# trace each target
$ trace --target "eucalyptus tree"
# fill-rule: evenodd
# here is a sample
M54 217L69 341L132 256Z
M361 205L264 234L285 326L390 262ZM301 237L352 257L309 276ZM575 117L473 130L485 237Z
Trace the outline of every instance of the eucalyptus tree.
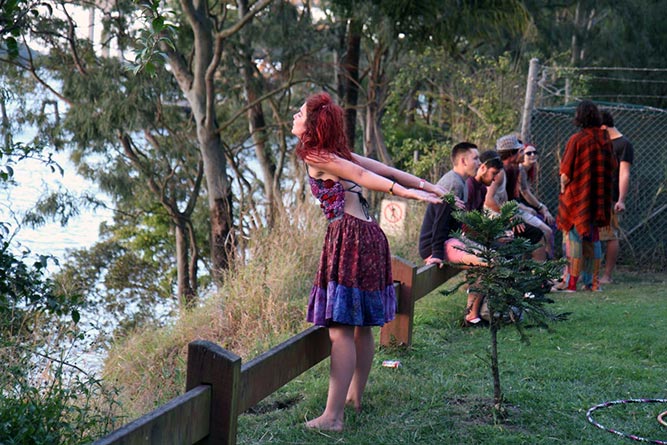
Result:
M170 71L188 103L196 129L197 140L202 157L210 216L211 267L215 277L229 266L229 256L234 252L232 209L232 193L227 174L227 161L224 150L224 142L221 135L217 109L219 91L216 79L222 62L224 45L260 12L270 4L273 0L261 0L253 4L244 15L237 14L234 5L224 1L215 3L204 0L181 0L177 5L182 15L179 39L172 42L160 36L157 47L165 54ZM152 12L159 21L159 2L154 2Z
M445 2L433 0L408 1L404 0L380 1L373 0L361 1L340 0L333 3L339 6L342 15L346 18L348 37L344 52L345 66L339 71L348 76L347 88L358 87L361 92L360 103L354 104L350 98L347 107L362 110L363 146L365 155L374 155L387 163L392 163L392 157L386 145L382 125L393 80L405 64L410 51L421 51L429 47L445 47L445 54L455 57L463 52L473 49L487 41L491 41L508 28L519 34L527 25L527 16L521 2L513 0L497 0L478 2ZM355 33L360 32L358 82L355 76L354 60L349 55L355 50Z
M322 52L320 33L314 26L310 3L274 2L270 0L226 2L182 1L175 5L179 19L176 33L171 33L168 27L153 29L152 38L158 51L148 51L145 66L150 68L154 54L163 54L169 67L192 110L204 166L212 226L211 261L214 273L226 267L235 246L234 232L230 229L233 200L229 182L223 174L227 163L235 170L240 186L248 185L243 174L238 174L238 166L232 158L247 145L246 139L232 138L232 134L239 136L238 117L245 115L252 145L262 172L267 208L264 218L270 225L275 209L281 206L280 186L287 150L285 128L294 105L291 101L292 95L308 88L293 88L298 83L321 84L317 67L323 65L314 55ZM163 23L168 14L157 1L148 8L152 23ZM268 131L276 128L276 136L272 137ZM270 109L271 121L266 116Z
M60 16L36 16L29 26L31 40L24 39L23 49L18 56L4 58L4 71L9 77L14 90L23 94L15 96L20 103L15 109L12 121L36 126L37 130L36 142L50 145L52 150L71 149L71 157L81 174L98 183L101 190L109 194L119 207L132 207L136 216L133 226L138 226L143 213L165 212L172 222L175 250L170 256L176 260L178 294L185 304L193 303L197 287L197 270L200 250L191 220L200 192L203 175L203 164L198 150L188 109L178 102L180 98L178 87L164 71L156 78L134 75L126 68L127 63L114 58L102 57L91 40L75 35L76 21L68 5L61 4ZM48 206L49 202L57 204L58 200L46 200L44 212L57 212L60 207ZM127 25L127 17L119 14L116 19L121 27ZM48 52L44 56L32 48L41 45Z
M284 1L276 1L271 4L260 17L246 25L235 35L230 37L223 54L227 60L219 71L224 79L219 81L219 87L226 92L227 102L234 103L236 108L245 112L247 118L241 122L247 126L248 132L247 140L252 142L252 162L259 165L259 175L250 168L241 169L233 151L227 157L236 172L240 170L244 173L235 175L239 180L239 188L249 184L249 178L254 177L264 193L256 199L237 201L240 207L251 205L256 220L262 221L261 225L272 227L277 214L281 213L284 205L282 190L285 170L290 160L289 147L291 116L298 105L291 99L302 100L309 89L308 85L321 85L326 88L328 70L320 68L327 65L320 61L330 43L331 34L326 30L318 30L313 25L313 12L307 2L299 7ZM237 0L238 12L241 17L249 12L248 0ZM221 130L226 130L232 123L231 118L221 123ZM252 197L252 187L246 187L245 193ZM258 201L264 205L257 206L254 201ZM243 139L240 133L236 139Z
M257 197L249 179L254 168L243 165L243 152L248 140L254 137L255 157L262 168L268 216L253 219L270 222L273 209L281 203L280 182L288 151L284 116L292 106L289 86L296 82L294 70L307 54L318 51L299 47L299 42L315 43L317 39L304 38L311 31L309 10L303 7L301 15L290 3L281 2L252 30L241 33L270 1L251 4L183 2L173 18L180 21L178 27L161 26L166 22L158 12L159 3L153 3L153 35L140 30L138 35L130 25L139 9L133 2L118 2L112 10L99 5L104 22L104 36L117 39L119 50L126 52L139 42L158 36L170 69L162 71L159 64L152 66L153 79L142 74L134 79L122 66L92 50L94 42L75 36L76 22L63 4L64 19L36 20L32 31L51 52L48 58L26 57L17 61L7 60L27 72L53 96L66 105L65 119L50 119L42 112L32 112L24 118L38 122L46 135L51 135L53 144L60 148L72 143L79 148L73 155L82 172L100 183L103 189L117 198L117 204L129 199L140 209L153 209L149 196L171 217L175 232L179 295L186 302L192 301L197 285L197 267L200 250L190 221L201 187L209 203L210 249L211 267L214 275L226 266L234 250L233 210L234 198L229 176L238 178L238 194L246 187L251 202ZM271 27L279 32L272 36L259 32L274 17ZM108 164L88 162L89 154L108 158ZM264 115L266 103L274 122L267 125ZM53 70L57 82L39 70ZM240 208L236 215L240 227L242 218ZM145 186L137 193L137 180ZM236 204L247 202L243 197L238 197ZM276 130L272 138L269 125Z

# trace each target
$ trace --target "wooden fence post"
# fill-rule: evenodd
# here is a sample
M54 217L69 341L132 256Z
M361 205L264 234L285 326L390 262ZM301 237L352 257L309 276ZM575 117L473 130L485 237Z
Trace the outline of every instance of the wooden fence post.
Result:
M186 391L203 384L211 385L210 434L202 443L210 445L218 444L229 445L236 444L238 414L237 410L240 379L241 358L236 355L209 341L194 341L189 344L188 349L187 374Z
M414 316L414 299L412 293L412 288L417 268L414 264L399 257L392 257L392 270L393 280L400 283L399 293L398 297L396 318L382 327L380 333L380 343L384 346L396 345L405 346L411 346L412 335Z

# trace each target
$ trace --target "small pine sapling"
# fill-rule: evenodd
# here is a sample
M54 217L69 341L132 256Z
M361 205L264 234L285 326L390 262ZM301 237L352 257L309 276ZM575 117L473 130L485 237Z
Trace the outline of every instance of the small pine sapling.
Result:
M491 215L485 211L455 212L455 216L463 225L463 230L453 234L465 244L464 251L475 255L483 259L487 266L469 266L466 270L466 276L463 284L468 284L470 290L482 295L489 314L487 319L491 336L491 368L494 384L494 414L500 417L504 416L503 399L500 383L497 344L497 332L502 326L510 324L516 328L523 342L529 342L524 329L527 324L548 327L548 323L564 318L568 314L557 314L549 310L545 304L554 302L546 295L550 289L550 281L560 276L564 262L559 260L540 262L531 259L531 252L536 248L529 240L512 236L512 228L521 222L517 212L517 203L509 202L502 206L500 215Z

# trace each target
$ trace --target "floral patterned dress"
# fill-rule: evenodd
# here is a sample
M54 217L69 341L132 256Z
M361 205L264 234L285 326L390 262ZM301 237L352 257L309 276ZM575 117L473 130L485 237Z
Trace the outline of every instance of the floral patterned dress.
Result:
M396 307L396 299L391 272L391 257L387 238L375 221L366 221L355 217L344 212L345 198L345 187L338 181L309 178L312 193L319 200L324 213L329 222L316 278L309 298L307 320L317 325L327 326L333 323L360 326L381 326L395 317Z

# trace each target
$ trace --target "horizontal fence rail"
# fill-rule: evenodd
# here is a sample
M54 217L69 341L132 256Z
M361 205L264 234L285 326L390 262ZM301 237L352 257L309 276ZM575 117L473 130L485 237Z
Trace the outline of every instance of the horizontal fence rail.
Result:
M175 398L148 414L120 428L104 438L93 443L96 445L137 445L194 444L209 436L209 429L211 398L211 387L207 385L201 385ZM188 422L183 422L184 418Z
M242 366L240 386L240 402L237 414L244 412L289 382L321 361L330 356L330 343L327 329L320 327L312 327L250 361Z
M238 416L306 371L330 356L330 343L327 328L314 326L296 335L245 364L240 357L209 341L193 341L188 346L186 393L95 442L94 445L171 445L218 444L231 445L236 443ZM392 260L392 270L397 297L397 317L380 329L380 344L384 346L411 346L415 302L435 289L460 271L449 267L440 268L434 265L420 267L395 256Z

